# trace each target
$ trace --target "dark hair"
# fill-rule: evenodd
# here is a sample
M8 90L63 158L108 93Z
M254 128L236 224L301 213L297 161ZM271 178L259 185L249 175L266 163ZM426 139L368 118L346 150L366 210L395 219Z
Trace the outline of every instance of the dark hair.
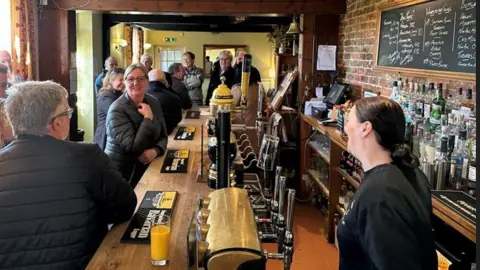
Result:
M405 117L401 106L397 103L385 97L380 97L361 98L355 102L356 114L358 120L363 123L364 122L369 121L376 136L377 140L380 145L391 153L391 158L396 165L404 165L410 167L418 167L420 163L417 157L412 154L409 146L404 142L405 126Z
M183 53L183 55L189 55L192 60L195 60L195 54L191 52L187 51L188 52Z
M177 72L179 72L179 71L182 66L182 64L180 63L172 63L168 68L168 73L173 74Z

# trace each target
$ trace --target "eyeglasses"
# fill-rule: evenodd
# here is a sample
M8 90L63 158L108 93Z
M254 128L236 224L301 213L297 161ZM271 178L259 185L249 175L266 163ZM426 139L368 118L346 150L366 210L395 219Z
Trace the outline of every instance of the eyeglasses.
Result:
M145 82L146 81L146 77L138 77L136 78L130 77L126 79L127 82L131 84L135 82L135 81L139 83Z
M71 119L73 114L74 110L73 108L69 108L68 110L57 115L53 117L52 118L50 122L50 123L54 123L52 122L57 118L63 117L64 116L68 116L70 120Z

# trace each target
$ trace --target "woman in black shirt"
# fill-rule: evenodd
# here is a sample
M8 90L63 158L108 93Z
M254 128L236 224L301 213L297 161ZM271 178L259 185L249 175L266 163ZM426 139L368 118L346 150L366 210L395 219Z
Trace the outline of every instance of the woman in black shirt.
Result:
M431 224L432 209L430 193L426 177L418 168L419 163L418 158L412 155L408 146L404 144L405 120L402 109L395 101L382 97L358 99L348 116L348 122L345 128L348 138L348 151L362 162L365 177L340 222L337 233L340 255L340 270L437 270L437 257L434 244L434 237Z

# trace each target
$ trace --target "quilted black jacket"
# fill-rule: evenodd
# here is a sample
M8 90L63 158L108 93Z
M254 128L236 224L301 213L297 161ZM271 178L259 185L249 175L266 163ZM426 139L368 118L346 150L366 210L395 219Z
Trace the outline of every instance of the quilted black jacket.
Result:
M112 168L109 159L96 144L83 144L57 140L50 136L35 136L29 135L18 138L0 151L0 269L48 270L65 269L84 269L107 233L109 223L118 223L126 221L130 218L135 208L137 200L135 194L129 184L123 180L120 174Z
M146 93L143 102L147 104L151 107L153 114L153 120L146 119L139 113L136 105L131 101L127 92L121 96L110 106L107 117L107 140L105 152L111 159L115 168L120 171L125 179L130 181L133 172L138 161L138 157L142 154L144 150L154 148L159 156L163 155L166 149L168 138L167 132L162 110L159 103L156 98Z

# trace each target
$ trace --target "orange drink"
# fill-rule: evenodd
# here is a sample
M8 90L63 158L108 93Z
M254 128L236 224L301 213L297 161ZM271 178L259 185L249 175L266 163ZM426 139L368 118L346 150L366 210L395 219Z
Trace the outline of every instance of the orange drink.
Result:
M167 264L170 238L170 220L168 216L161 216L158 221L153 223L151 229L150 233L151 249L151 256L152 264L156 266L163 266Z

